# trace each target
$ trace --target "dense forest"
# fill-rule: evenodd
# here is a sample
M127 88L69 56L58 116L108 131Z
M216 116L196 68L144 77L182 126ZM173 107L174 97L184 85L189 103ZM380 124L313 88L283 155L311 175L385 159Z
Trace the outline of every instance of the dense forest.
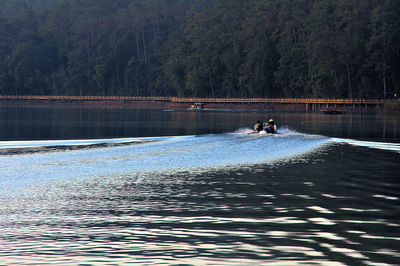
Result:
M311 97L336 98L391 98L400 88L400 1L396 0L149 0L0 0L0 95L107 95L205 97Z

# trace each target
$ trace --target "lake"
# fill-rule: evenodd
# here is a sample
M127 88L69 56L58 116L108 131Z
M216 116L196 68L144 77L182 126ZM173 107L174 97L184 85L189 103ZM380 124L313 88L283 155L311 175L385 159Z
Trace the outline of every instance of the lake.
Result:
M283 265L304 264L327 265L400 265L400 120L398 115L358 114L325 115L320 113L223 110L140 110L132 108L114 108L43 106L18 106L2 105L0 110L0 224L0 264L33 265L102 265L106 264L129 265ZM252 134L252 128L257 120L265 121L274 118L279 134Z

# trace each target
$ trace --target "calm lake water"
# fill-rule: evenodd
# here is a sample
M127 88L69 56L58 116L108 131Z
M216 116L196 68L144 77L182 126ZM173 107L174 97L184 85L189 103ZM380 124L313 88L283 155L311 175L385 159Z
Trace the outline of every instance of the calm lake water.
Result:
M116 108L87 108L0 106L0 264L11 265L78 265L150 265L300 265L400 265L400 120L398 115L361 114L325 115L317 113L304 113L233 111L143 110ZM255 121L273 118L278 126L278 135L251 134Z

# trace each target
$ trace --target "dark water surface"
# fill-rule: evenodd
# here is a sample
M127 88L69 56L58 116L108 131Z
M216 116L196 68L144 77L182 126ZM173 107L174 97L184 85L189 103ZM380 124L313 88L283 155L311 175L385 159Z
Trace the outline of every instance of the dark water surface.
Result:
M400 265L400 118L394 115L363 114L325 115L314 113L279 113L224 111L170 111L100 108L33 107L4 107L0 108L0 264L101 265L150 265L294 265L298 264L335 265ZM250 134L254 121L274 118L278 126L278 135Z

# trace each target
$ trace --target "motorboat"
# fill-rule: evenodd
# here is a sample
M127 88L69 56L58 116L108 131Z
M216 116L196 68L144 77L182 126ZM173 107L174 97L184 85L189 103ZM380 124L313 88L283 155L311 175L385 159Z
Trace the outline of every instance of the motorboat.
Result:
M254 129L255 133L259 133L264 131L264 132L273 134L276 133L277 133L277 127L274 123L272 119L270 119L268 124L258 121L257 124L254 125Z
M195 103L191 105L190 109L199 109L201 110L205 108L205 104L203 103Z

